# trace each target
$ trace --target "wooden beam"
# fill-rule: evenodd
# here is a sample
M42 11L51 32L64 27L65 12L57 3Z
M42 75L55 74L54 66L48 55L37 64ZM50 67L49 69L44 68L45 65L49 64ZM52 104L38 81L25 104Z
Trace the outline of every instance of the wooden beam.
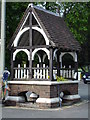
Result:
M34 46L18 46L13 48L14 50L19 49L29 49L32 48L30 49L41 48L48 48L52 46L50 45L38 45Z
M35 70L41 70L39 69L44 70L46 70L50 68L48 67L44 67L46 68L40 67L38 68L36 67L31 68Z
M60 64L61 64L59 60L60 52L57 52L57 76L60 76Z
M50 48L50 63L49 68L50 66L49 70L50 68L50 79L52 82L53 78L53 48Z
M37 23L36 25L32 25L32 27L39 27L39 25ZM27 25L25 26L24 27L24 28L29 27L31 26Z
M32 78L32 10L30 10L29 25L30 26L29 33L29 44L30 50L29 48L30 52L30 56L29 67L29 76L31 80Z

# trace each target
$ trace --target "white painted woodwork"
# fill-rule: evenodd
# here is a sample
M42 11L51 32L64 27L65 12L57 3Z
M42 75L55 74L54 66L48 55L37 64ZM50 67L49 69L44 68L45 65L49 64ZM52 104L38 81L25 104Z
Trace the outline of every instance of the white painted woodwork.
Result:
M26 77L28 80L29 76L29 70L27 70L27 77Z
M55 60L55 58L57 63L57 57L56 51L57 53L58 49L55 49L53 55L53 60Z
M77 53L75 52L61 52L60 57L59 55L59 60L61 64L61 69L62 67L62 57L66 54L70 54L73 58L74 61L77 62Z
M17 68L15 71L15 78L18 78Z
M39 81L35 80L37 81L8 81L8 84L21 84L30 85L28 84L33 85L43 85L41 86L46 85L51 85L64 84L70 84L68 83L72 84L81 82L77 80L71 81L73 80L63 81L58 82L56 81Z
M44 51L47 55L49 60L50 58L50 51L46 48L38 48L34 49L34 51L32 53L32 60L34 60L34 57L36 53L40 50Z
M36 76L37 74L37 79L39 79L39 74L40 76L39 71L39 69L37 69L37 73ZM39 68L39 64L37 64L37 68Z
M39 54L36 53L39 59L39 62L41 62L41 58ZM33 54L33 53L32 52L32 54Z
M15 58L17 54L18 53L22 51L26 53L28 57L28 60L30 60L30 58L29 51L26 49L17 49L13 54L13 61L15 61Z
M23 69L21 69L21 80L23 77Z
M46 54L43 55L43 60L41 61L45 62Z
M71 78L71 70L69 70L69 78ZM71 65L69 65L69 69L71 69Z
M48 69L46 69L46 78L47 80L49 75L48 74Z
M45 69L43 69L43 79L45 79ZM45 68L45 64L43 64L43 68Z
M20 31L18 33L13 43L15 48L16 46L17 48L19 40L22 35L27 31L31 28L30 27L26 27L24 28ZM38 31L40 33L41 33L45 40L47 46L48 44L49 46L49 40L43 30L44 29L42 29L38 27L32 27L32 29Z
M18 79L20 79L20 69L18 69ZM20 68L20 64L18 64L18 68Z
M25 67L26 69L26 64L24 64L24 80L26 77L26 70Z
M40 78L41 80L43 75L42 74L42 69L40 69Z
M46 48L36 48L32 53L32 59L33 61L36 53L39 59L39 62L41 62L41 58L37 53L39 50L43 50L47 55L49 60L50 58L50 53L48 49ZM28 50L26 49L17 49L13 54L13 61L15 61L16 55L20 52L22 51L26 53L28 57L28 60L30 60L30 54Z
M36 76L37 73L35 68L34 70L34 78L36 79L37 74Z
M35 67L33 74L33 78L38 79L49 79L49 70L47 69L41 69L40 70L40 66L41 65L37 64L37 68L39 68L39 69L36 69ZM15 70L15 78L18 79L26 79L27 78L28 80L29 76L29 70L27 69L26 71L26 64L24 64L24 68L20 68L20 64L18 64L18 68L16 69ZM77 71L76 73L75 71L70 69L72 67L70 66L69 65L69 69L65 69L65 66L63 67L64 69L65 70L61 69L63 70L60 70L60 76L61 76L65 78L71 78L71 77L75 79L76 79L77 75ZM53 78L56 79L57 74L57 70L53 70ZM42 66L44 68L46 67L44 63ZM79 73L78 80L80 80L80 75Z
M81 78L81 72L78 72L78 79L80 82Z

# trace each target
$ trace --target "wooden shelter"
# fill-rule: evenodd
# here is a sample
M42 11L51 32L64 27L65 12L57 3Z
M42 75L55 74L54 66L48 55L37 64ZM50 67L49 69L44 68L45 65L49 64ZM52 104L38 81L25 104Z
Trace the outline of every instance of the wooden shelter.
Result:
M10 42L8 46L11 51L11 81L9 81L10 86L12 91L11 91L10 95L17 95L16 88L18 92L23 91L28 91L30 90L36 92L40 97L37 101L41 106L45 107L49 106L50 107L56 107L58 102L58 94L57 85L58 85L62 84L56 81L56 76L61 76L70 80L76 80L74 81L67 81L65 85L65 86L61 87L62 89L58 90L60 94L60 91L64 91L64 87L67 86L67 90L71 89L70 94L78 94L78 81L76 81L78 74L77 72L78 66L77 54L80 49L80 45L79 44L75 39L64 21L64 19L60 17L56 14L36 6L33 6L31 3L26 10L15 32L12 37ZM28 64L24 64L22 67L20 63L16 66L15 67L15 62L17 54L22 51L25 52L27 56L28 60ZM64 55L68 54L73 57L72 58L74 63L73 62L73 67L69 64L66 69L63 62L62 59ZM38 64L34 64L35 56L36 54L38 59ZM46 99L50 99L49 102L45 102Z

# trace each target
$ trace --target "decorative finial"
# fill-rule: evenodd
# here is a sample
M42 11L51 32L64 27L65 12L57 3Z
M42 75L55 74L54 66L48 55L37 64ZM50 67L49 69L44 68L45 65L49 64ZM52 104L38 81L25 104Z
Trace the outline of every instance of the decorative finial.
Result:
M27 6L29 7L33 7L33 3L31 3Z

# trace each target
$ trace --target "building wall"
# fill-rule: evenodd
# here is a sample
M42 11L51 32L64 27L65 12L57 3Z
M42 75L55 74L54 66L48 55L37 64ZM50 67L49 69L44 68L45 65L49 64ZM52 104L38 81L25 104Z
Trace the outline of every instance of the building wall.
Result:
M16 84L9 84L9 86L11 90L9 93L9 95L13 96L15 95L16 97L19 93L27 91L31 91L34 92L40 96L38 97L42 99L43 98L47 99L49 98L51 99L59 97L60 92L62 92L62 91L66 93L64 94L68 94L68 93L72 95L74 95L78 94L78 83L70 84L70 83L68 84L62 84L56 85L58 84L54 85L27 85L23 84L23 85L18 84L20 85ZM43 102L39 103L36 104L38 104L40 108L48 108L57 107L59 106L59 102L49 103L45 102L47 103L42 103Z
M9 84L10 89L11 89L9 93L11 95L16 95L16 96L21 92L27 91L31 91L36 93L40 96L38 97L45 98L53 98L58 97L58 91L59 93L63 91L64 92L66 93L64 94L68 94L68 93L72 95L78 94L78 84L76 83L74 84L60 84L58 89L58 85L20 85L16 84L12 85L14 84Z

